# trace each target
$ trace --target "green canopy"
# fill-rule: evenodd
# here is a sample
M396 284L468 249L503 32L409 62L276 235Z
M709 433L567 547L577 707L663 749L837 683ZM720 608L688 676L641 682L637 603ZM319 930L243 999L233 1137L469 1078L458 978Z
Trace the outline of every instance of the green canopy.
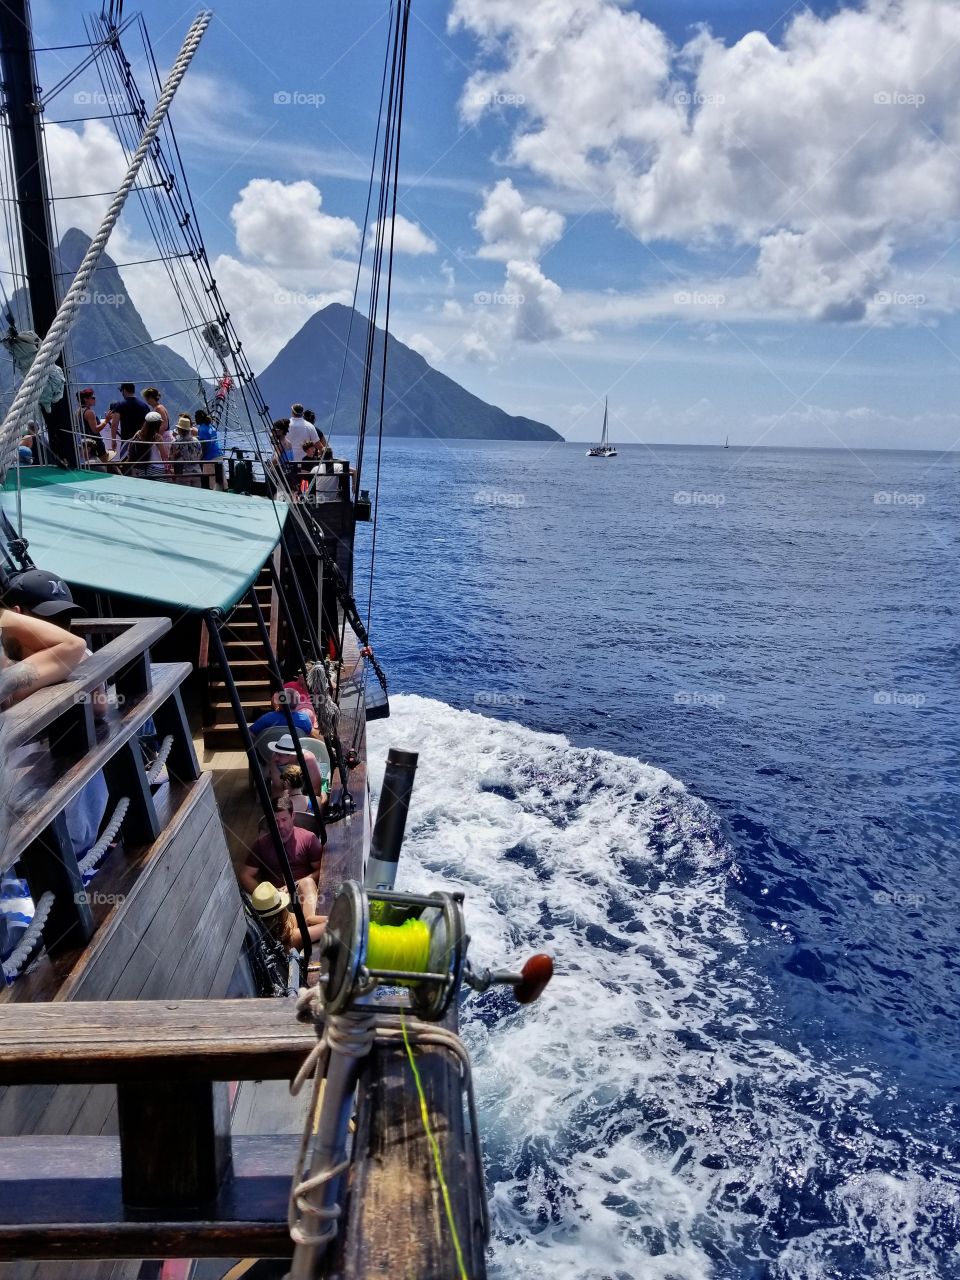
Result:
M69 584L141 598L180 610L230 609L246 592L277 544L287 513L286 503L135 478L46 467L24 467L20 472L22 528L33 563L64 578ZM2 499L5 512L16 528L16 473L8 475Z

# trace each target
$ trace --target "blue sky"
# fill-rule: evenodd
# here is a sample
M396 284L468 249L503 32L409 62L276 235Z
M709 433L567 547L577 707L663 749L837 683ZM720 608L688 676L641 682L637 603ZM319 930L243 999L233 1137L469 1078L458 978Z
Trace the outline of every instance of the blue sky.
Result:
M594 436L609 392L614 436L622 440L831 446L952 448L960 435L957 221L960 216L960 111L953 90L960 72L960 9L946 0L800 6L691 0L630 5L608 0L415 0L411 27L400 206L405 221L395 275L394 332L482 397L583 440ZM386 30L385 4L285 3L281 8L235 0L216 14L173 113L210 257L256 367L262 367L310 314L330 300L348 300L360 235ZM118 166L100 121L51 128L49 137L58 195L102 190ZM154 334L178 327L161 278L144 268L129 272L129 287ZM162 0L143 10L162 65L172 60L194 11ZM39 44L83 39L82 13L42 0L34 5ZM97 80L86 75L49 106L50 119L97 114ZM145 237L134 214L110 244L118 262L136 257ZM97 200L60 204L60 226L96 221ZM49 87L62 73L66 53L41 55L41 81Z

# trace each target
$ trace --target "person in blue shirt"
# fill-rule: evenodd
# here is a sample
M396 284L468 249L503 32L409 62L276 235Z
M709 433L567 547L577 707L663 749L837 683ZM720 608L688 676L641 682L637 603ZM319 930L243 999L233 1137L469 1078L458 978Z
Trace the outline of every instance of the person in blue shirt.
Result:
M140 431L150 410L149 405L135 394L135 383L124 383L119 386L123 399L111 403L107 420L112 440L112 446L116 452L115 461L122 461L126 456L129 441Z
M203 409L197 409L193 417L197 428L197 436L202 446L202 461L207 462L214 461L223 457L223 452L218 439L218 429L211 421L209 414Z
M217 487L222 489L224 485L223 478L223 451L219 441L217 426L212 422L209 414L204 408L198 408L193 416L197 431L197 437L201 445L201 453L202 473L206 476L214 476Z
M309 737L313 729L313 722L308 713L301 708L301 699L299 693L292 689L284 689L274 697L274 701L277 705L277 709L266 712L249 725L251 733L255 738L266 729L274 727L289 728L286 716L281 708L284 702L290 709L297 732Z

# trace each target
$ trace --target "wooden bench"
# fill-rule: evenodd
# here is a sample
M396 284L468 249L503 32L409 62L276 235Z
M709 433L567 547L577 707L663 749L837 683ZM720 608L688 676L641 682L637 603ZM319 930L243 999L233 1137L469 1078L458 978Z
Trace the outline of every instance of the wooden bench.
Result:
M120 1140L88 1137L29 1137L0 1139L0 1261L59 1257L286 1256L291 1249L285 1220L298 1138L230 1138L227 1080L292 1079L316 1041L313 1024L297 1022L293 1000L144 1001L140 1000L8 1006L3 1013L4 1033L0 1047L0 1083L116 1083L120 1120Z
M94 924L64 809L103 771L112 806L124 797L128 802L122 828L125 844L138 847L156 840L162 828L137 737L143 725L152 718L159 736L170 742L165 764L169 779L191 784L201 776L179 688L192 669L189 663L152 663L149 646L170 630L169 618L115 619L78 618L72 626L92 645L108 638L74 673L73 679L39 690L3 713L3 838L0 842L0 873L20 862L35 902L52 893L52 906L43 929L43 942L51 954L78 946L93 936ZM94 719L92 694L106 683L115 688L115 701L99 724Z

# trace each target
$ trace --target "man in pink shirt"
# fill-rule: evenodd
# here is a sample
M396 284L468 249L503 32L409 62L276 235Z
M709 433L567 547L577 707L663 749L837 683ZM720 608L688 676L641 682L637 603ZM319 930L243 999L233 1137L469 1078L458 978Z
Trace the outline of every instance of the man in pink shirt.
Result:
M317 878L322 860L323 846L319 838L310 830L296 826L292 802L289 796L283 794L272 801L279 831L295 882L308 926L321 919L316 913L318 894ZM287 887L271 833L267 830L257 838L239 875L241 887L251 895L259 882L266 881L279 887Z

